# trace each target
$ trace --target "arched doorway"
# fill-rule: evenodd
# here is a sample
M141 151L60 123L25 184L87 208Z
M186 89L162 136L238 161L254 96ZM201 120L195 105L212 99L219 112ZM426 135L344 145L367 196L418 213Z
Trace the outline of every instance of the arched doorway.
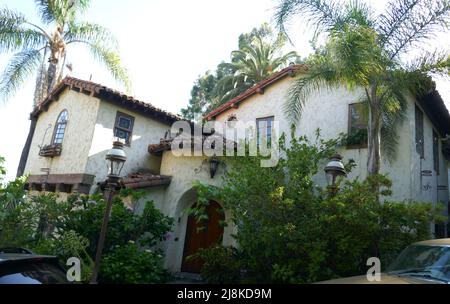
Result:
M220 224L225 220L225 217L221 207L216 201L211 201L205 210L208 216L208 222L197 223L196 219L192 214L188 218L186 232L181 270L183 272L199 273L203 264L202 259L191 259L187 260L187 257L197 253L202 248L209 248L217 244L222 244L224 227Z

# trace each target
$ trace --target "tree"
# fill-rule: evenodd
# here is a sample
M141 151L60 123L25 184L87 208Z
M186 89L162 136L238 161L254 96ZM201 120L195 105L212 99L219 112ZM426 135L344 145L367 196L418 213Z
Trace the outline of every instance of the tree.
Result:
M324 140L319 137L309 139L305 137L295 138L293 132L287 148L287 138L283 135L280 141L280 160L275 167L260 167L261 156L238 156L227 158L227 170L220 188L199 183L194 184L198 195L198 204L192 212L199 222L206 221L205 211L211 199L218 200L227 212L227 223L234 223L234 239L237 243L237 249L218 247L203 250L198 254L205 261L201 274L209 283L309 283L333 278L360 275L367 272L366 260L371 257L379 257L384 269L398 253L411 243L431 237L430 224L447 220L438 214L443 210L438 206L434 209L432 204L410 201L396 202L390 201L392 182L383 175L373 175L362 181L337 179L337 191L317 186L316 176L323 173L323 168L328 161L328 157L334 153L341 139ZM352 166L349 161L345 166L348 173ZM386 200L379 204L379 196ZM243 273L242 282L237 281Z
M15 52L0 77L0 92L2 99L9 99L33 73L37 73L34 105L47 96L63 76L68 48L73 44L81 44L86 46L97 60L104 64L114 78L124 84L129 90L129 81L126 71L122 66L118 52L118 43L110 32L105 28L97 24L77 21L78 17L89 8L90 0L36 0L35 3L43 24L39 25L29 22L23 14L6 8L0 9L0 53ZM32 118L28 137L23 150L18 170L18 176L22 175L36 124L36 119ZM44 28L49 27L53 29L49 31Z
M389 161L395 157L397 139L396 128L402 122L407 104L406 95L410 93L417 96L433 89L433 84L428 76L432 74L449 74L450 58L446 53L432 52L424 52L410 62L406 62L403 58L411 48L433 37L438 29L445 28L450 20L450 2L446 0L429 1L425 0L391 0L383 14L375 16L367 5L358 1L349 1L344 4L331 0L283 0L277 8L275 17L281 31L286 32L285 25L298 13L314 26L316 39L319 33L326 35L326 42L324 46L317 49L308 61L309 73L298 77L290 91L290 97L286 105L286 110L294 121L300 117L302 109L310 94L323 88L335 88L344 86L351 90L362 88L364 93L362 99L367 106L369 115L368 132L368 159L367 166L369 174L377 174L380 170L382 148Z
M259 29L254 28L250 34L242 34L239 38L239 49L231 52L231 62L219 64L221 67L232 71L232 74L223 77L218 83L214 91L219 98L220 104L235 97L257 83L267 78L272 74L284 67L291 61L296 61L298 57L296 53L292 51L282 55L282 50L286 42L286 36L282 34L275 35L272 30L267 24L263 24Z
M191 98L187 108L181 110L182 116L188 119L193 119L206 113L243 92L258 82L268 77L282 68L290 61L297 61L298 58L295 52L290 52L286 54L282 54L282 49L285 45L286 39L284 35L275 35L273 31L267 23L258 28L254 28L251 32L239 35L239 49L231 52L231 62L223 62L219 64L214 72L209 71L197 79L191 91Z

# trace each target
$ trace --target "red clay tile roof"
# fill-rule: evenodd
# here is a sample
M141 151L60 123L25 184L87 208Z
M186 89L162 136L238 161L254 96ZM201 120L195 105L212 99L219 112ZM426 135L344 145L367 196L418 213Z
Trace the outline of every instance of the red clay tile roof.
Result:
M170 184L171 180L171 176L155 175L149 172L137 172L129 174L127 177L122 178L121 182L122 186L128 189L137 189L155 187L160 186L164 186Z
M210 120L214 118L223 112L237 105L241 102L257 93L263 93L265 88L288 76L294 76L297 72L302 71L306 71L307 67L304 65L292 65L287 67L272 75L268 78L256 84L252 87L236 97L218 107L210 112L204 116L205 120Z
M49 96L39 103L32 112L30 116L37 116L42 112L47 110L50 103L58 99L60 94L67 88L82 93L96 97L100 99L109 101L121 106L140 113L146 116L148 116L164 123L171 124L176 121L183 120L180 116L176 115L155 107L149 103L141 101L118 91L96 83L71 77L66 77L53 89Z

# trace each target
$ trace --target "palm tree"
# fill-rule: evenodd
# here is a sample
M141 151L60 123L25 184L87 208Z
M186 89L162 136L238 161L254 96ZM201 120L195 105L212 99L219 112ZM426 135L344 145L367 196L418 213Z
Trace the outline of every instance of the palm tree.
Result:
M285 36L280 34L274 39L271 30L265 23L259 30L255 29L249 34L241 36L239 50L232 51L231 56L231 63L221 63L219 67L233 72L222 78L218 83L214 92L218 99L219 104L238 95L255 84L268 77L282 68L290 61L298 58L296 52L290 52L286 54L281 54L282 49L285 44L286 40Z
M434 85L429 77L432 73L449 75L450 59L447 53L431 52L424 52L410 62L406 62L402 59L411 48L433 37L437 30L447 26L450 18L450 0L391 0L383 14L375 16L369 7L360 1L338 2L331 0L282 0L277 8L275 17L281 31L285 33L285 24L294 16L299 14L315 27L315 39L320 34L325 34L326 42L308 61L309 72L297 78L290 91L290 97L285 107L294 122L300 117L303 106L310 94L323 88L334 88L345 86L351 90L362 89L362 100L367 105L369 117L368 130L368 159L367 166L369 174L378 174L380 169L381 150L386 153L387 160L392 160L395 156L397 138L396 127L402 122L407 105L406 96L411 93L417 96L430 90Z
M15 52L7 66L0 76L0 94L3 99L9 99L33 73L37 73L34 104L41 101L55 86L62 78L69 47L74 44L81 44L86 46L90 51L95 59L99 60L109 71L115 79L121 82L129 89L129 82L126 71L121 65L120 60L117 41L109 31L100 25L84 22L78 22L77 18L88 9L91 0L35 0L36 8L40 14L43 25L33 24L21 13L6 8L0 9L0 52ZM36 124L36 118L31 118L30 130L22 154L17 175L22 176ZM48 32L45 28L53 29Z

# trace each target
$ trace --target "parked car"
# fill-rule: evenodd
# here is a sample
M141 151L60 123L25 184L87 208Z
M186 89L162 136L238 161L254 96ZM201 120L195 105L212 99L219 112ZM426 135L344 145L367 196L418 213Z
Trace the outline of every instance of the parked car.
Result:
M0 284L66 284L68 283L64 269L60 265L57 257L51 256L37 255L28 250L21 248L0 248Z
M381 281L369 281L365 275L319 282L319 284L450 284L450 238L445 239L440 239L424 241L415 243L407 247L381 275Z

